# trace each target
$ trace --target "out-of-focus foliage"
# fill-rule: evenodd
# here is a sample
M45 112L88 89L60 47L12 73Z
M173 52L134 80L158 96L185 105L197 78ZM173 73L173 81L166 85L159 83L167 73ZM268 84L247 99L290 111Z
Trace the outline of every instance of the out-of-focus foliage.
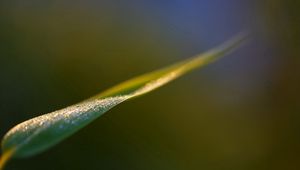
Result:
M134 0L117 2L109 0L99 1L19 1L5 0L0 2L0 77L0 132L2 137L10 127L27 119L77 102L119 82L139 74L181 59L182 56L190 56L219 43L240 30L247 29L252 31L253 43L246 46L238 53L192 76L188 76L159 92L155 92L146 97L122 105L89 126L79 133L48 152L32 159L15 161L8 165L7 170L30 169L144 169L170 169L187 170L209 169L232 170L299 169L300 136L299 131L299 68L299 2L292 0L271 0L263 1L243 0L215 0L155 1ZM149 106L154 101L159 104ZM107 80L100 83L98 79Z
M269 146L272 153L269 153L268 158L268 164L270 169L299 169L299 158L298 154L300 151L300 137L299 133L300 127L300 106L299 102L300 88L300 78L299 74L300 70L300 50L299 46L300 40L300 1L290 0L273 0L275 1L268 0L262 4L262 13L265 18L266 25L265 30L265 34L269 40L269 46L273 52L272 57L278 62L275 70L273 71L272 78L270 78L271 85L265 91L269 100L268 107L270 110L271 127L272 141Z

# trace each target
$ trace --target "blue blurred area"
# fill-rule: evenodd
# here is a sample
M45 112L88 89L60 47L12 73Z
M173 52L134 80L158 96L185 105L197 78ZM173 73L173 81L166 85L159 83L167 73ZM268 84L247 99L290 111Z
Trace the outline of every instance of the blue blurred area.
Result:
M110 0L68 1L11 1L0 1L0 74L1 78L0 91L0 133L2 137L12 126L27 119L76 103L126 79L164 66L205 51L218 45L243 31L250 31L250 41L235 52L215 63L189 75L151 94L119 106L64 142L49 151L30 159L11 161L7 169L136 169L179 169L207 169L236 170L259 169L298 169L299 138L299 105L298 101L299 87L299 51L297 46L299 38L298 10L299 3L291 3L292 0L285 1L215 0L198 0L148 1L144 0L114 1Z

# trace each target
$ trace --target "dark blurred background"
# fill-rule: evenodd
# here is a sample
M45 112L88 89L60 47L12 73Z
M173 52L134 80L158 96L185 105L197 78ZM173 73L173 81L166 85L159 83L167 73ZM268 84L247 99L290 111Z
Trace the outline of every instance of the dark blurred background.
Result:
M240 32L247 30L251 32L251 41L232 54L213 64L186 76L150 94L120 105L85 128L52 149L34 157L21 160L12 160L5 169L10 170L53 170L64 169L81 170L85 169L126 170L271 170L300 170L300 106L299 102L300 90L299 62L300 47L300 1L292 0L267 0L263 1L247 0L175 0L171 1L147 0L129 0L125 1L107 0L70 1L66 0L39 1L35 0L1 0L0 5L0 133L1 137L13 126L27 119L76 103L131 77L162 67L212 48Z

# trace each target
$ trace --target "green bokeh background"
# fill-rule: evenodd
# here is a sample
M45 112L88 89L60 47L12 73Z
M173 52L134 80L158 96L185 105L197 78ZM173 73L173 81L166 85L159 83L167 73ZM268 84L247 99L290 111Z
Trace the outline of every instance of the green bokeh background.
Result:
M300 89L299 40L300 21L299 2L291 0L244 1L232 0L224 1L220 0L154 1L65 1L0 1L0 131L1 137L13 126L25 120L78 102L129 78L165 66L216 46L242 30L251 30L251 41L233 54L201 70L188 75L152 93L120 105L65 141L48 151L31 158L9 162L6 170L53 170L64 169L81 170L85 169L130 170L216 170L269 170L284 169L295 170L300 168L300 116L299 93Z

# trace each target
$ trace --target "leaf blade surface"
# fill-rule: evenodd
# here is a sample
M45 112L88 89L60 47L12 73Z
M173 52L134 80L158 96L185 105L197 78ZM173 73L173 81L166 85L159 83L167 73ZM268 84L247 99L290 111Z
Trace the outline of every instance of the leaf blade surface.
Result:
M36 117L19 124L12 128L4 137L2 141L2 149L4 153L11 152L11 157L26 157L34 155L44 151L60 142L76 132L94 120L102 115L115 106L129 99L131 99L147 93L160 87L189 72L214 61L228 53L237 47L240 43L244 41L245 37L244 35L236 37L223 45L208 52L164 68L126 81L103 92L93 97L74 105L67 107L63 109Z

